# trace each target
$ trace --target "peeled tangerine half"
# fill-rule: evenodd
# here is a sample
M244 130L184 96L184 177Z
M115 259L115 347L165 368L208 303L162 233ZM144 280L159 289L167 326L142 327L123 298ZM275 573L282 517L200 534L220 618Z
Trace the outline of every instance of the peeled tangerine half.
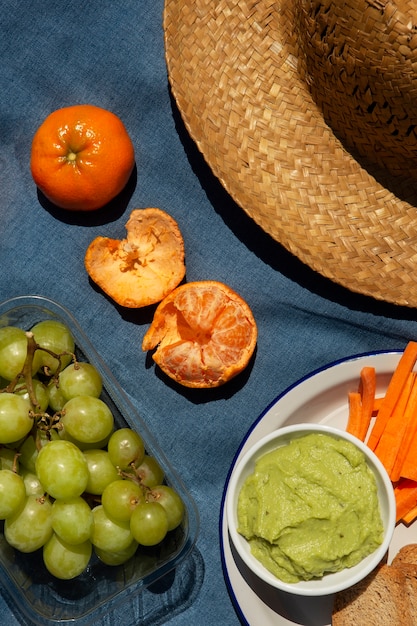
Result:
M127 234L126 239L116 240L100 236L93 240L86 251L85 266L90 277L105 293L122 306L130 308L139 308L159 302L179 284L185 275L184 250L184 242L177 223L170 215L158 208L133 209L126 226Z
M142 347L144 351L156 349L153 355L153 359L163 372L183 386L197 388L210 388L220 386L241 372L248 364L256 346L257 338L257 326L249 306L238 294L225 284L214 281L201 281L184 284L178 287L157 306L152 323L144 337Z

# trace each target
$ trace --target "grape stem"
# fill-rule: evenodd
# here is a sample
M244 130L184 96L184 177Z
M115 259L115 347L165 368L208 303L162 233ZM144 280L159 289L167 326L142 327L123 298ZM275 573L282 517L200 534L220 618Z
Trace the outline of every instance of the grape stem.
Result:
M12 468L12 470L14 473L18 473L19 469L18 458L19 460L20 455L21 454L17 452L14 456Z
M56 413L52 415L46 412L42 413L31 413L32 417L36 419L37 427L40 430L48 432L53 429L58 430L62 430L63 428L62 423L59 421L63 413L62 411Z
M24 364L21 371L5 388L0 390L0 392L5 392L12 393L18 391L27 390L32 408L28 413L34 421L34 436L39 430L44 431L48 434L52 429L61 430L63 425L60 422L62 412L58 412L53 415L43 412L39 412L40 407L38 402L33 384L33 378L32 373L34 356L36 351L40 350L49 354L58 361L58 366L52 379L58 387L58 375L62 370L62 357L65 355L71 355L75 368L78 364L75 354L67 351L59 354L55 353L47 348L41 346L35 341L34 334L30 331L26 331L27 343L27 352ZM44 366L43 371L46 376L50 376L49 368ZM40 445L36 436L37 443Z
M14 473L18 473L19 469L18 462L18 460L20 456L20 452L16 452L14 455L11 469ZM4 446L0 446L0 450L1 449L3 448L8 450L10 449ZM1 462L0 464L0 469L1 467Z
M27 355L22 370L7 386L3 391L12 393L16 391L17 386L22 377L24 380L24 385L22 385L21 390L25 387L28 392L30 401L33 407L37 407L38 404L35 392L33 387L32 370L33 359L36 350L39 346L36 343L32 332L26 332L27 342Z
M34 334L30 331L26 331L27 343L27 355L21 372L3 389L0 392L8 392L12 393L17 390L17 386L23 378L24 382L19 390L26 388L32 407L36 410L39 406L35 391L33 385L32 370L34 357L36 350L40 350L49 354L58 361L58 366L53 378L54 382L58 387L58 376L62 369L62 357L66 355L71 355L75 367L79 367L75 353L66 351L59 354L55 353L47 348L41 346L35 341ZM48 367L44 365L44 375L51 376Z
M39 345L35 341L34 336L32 332L26 332L27 340L28 344L27 349L27 353L24 365L21 374L24 377L31 404L33 407L37 407L38 403L36 395L33 386L32 369L32 365L35 352Z
M152 492L152 489L143 483L141 471L136 467L134 461L130 465L131 471L127 470L123 470L119 467L117 467L118 473L122 478L128 479L134 482L140 486L146 499L148 495Z
M34 355L36 350L40 350L47 353L58 361L58 366L53 379L57 379L59 374L62 369L62 356L70 355L76 367L78 366L77 360L75 354L71 352L65 351L59 354L56 353L45 347L41 346L36 342L33 333L27 330L26 334L28 341L28 347L26 359L22 372L25 376L25 381L28 378L32 379L32 366ZM44 365L44 372L46 376L50 376L49 368Z

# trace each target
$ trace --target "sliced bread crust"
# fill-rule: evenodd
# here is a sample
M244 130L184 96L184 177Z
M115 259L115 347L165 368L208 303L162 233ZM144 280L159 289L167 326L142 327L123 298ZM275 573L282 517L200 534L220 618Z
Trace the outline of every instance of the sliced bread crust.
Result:
M405 587L404 592L407 596L411 611L411 613L414 618L414 623L417 624L417 544L410 544L401 548L392 561L392 567L400 570L405 575Z
M402 547L399 551L395 556L392 562L392 566L398 567L404 564L409 564L417 566L417 542L412 544L408 544Z
M416 624L412 617L412 610L408 595L407 576L401 569L383 564L371 573L362 581L347 590L338 593L335 597L332 620L332 626L412 626Z

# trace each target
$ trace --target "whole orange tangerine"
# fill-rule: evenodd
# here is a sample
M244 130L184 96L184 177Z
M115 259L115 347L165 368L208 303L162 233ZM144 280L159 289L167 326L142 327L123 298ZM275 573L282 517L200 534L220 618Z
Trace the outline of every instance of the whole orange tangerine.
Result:
M134 148L129 135L121 119L112 112L93 105L83 104L59 109L51 113L40 126L33 137L30 164L32 176L37 186L47 199L60 208L77 211L91 211L103 207L119 194L126 185L133 170L135 162Z
M191 282L177 287L158 305L151 325L143 338L142 347L144 351L156 349L151 357L165 374L183 386L194 388L210 388L222 385L244 370L249 363L257 343L257 327L252 311L244 299L228 286L220 282L210 280Z

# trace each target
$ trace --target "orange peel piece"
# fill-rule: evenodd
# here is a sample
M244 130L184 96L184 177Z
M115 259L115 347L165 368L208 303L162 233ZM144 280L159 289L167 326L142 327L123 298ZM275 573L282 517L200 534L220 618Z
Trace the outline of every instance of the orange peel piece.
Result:
M90 243L85 255L85 267L91 279L109 296L120 305L129 308L139 308L160 302L168 294L181 282L185 274L185 255L183 238L177 223L169 214L158 208L133 209L126 225L127 235L122 241L99 236Z
M257 344L257 326L250 307L242 297L225 284L215 281L196 281L179 286L160 303L155 311L153 320L143 339L142 350L147 351L155 349L152 358L165 374L183 386L194 388L208 388L217 387L225 383L245 369L251 358Z

